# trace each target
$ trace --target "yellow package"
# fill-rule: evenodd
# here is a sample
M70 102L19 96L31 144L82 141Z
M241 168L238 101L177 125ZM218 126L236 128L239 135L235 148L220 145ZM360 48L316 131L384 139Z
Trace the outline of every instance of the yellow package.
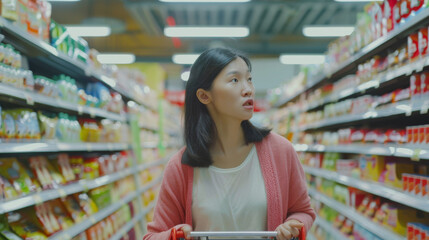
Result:
M1 175L8 179L15 189L19 195L23 194L27 194L34 191L38 190L38 188L31 179L27 171L21 165L16 158L0 158L0 175Z

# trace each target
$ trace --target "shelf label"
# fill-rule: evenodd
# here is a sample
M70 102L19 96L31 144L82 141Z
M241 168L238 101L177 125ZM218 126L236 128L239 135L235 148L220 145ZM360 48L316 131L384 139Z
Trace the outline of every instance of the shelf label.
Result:
M83 113L83 106L79 105L77 107L78 115L82 115Z
M429 105L429 101L425 101L422 105L420 112L422 114L426 114L428 113Z
M36 204L37 205L41 204L43 201L40 195L38 194L37 194L33 196L34 201Z
M59 196L62 198L66 197L67 195L66 191L64 189L60 188L61 189L58 189Z
M26 99L26 103L29 105L33 105L32 106L34 105L34 101L33 97L29 94L28 93L24 93L25 99Z
M420 72L424 70L423 69L426 64L426 59L421 59L421 60L417 62L415 66L416 72Z
M92 216L89 218L91 223L93 224L97 223L96 219Z
M416 161L420 161L420 157L419 159L420 155L421 149L414 149L413 153L411 157L411 160Z
M92 144L91 143L87 143L86 146L88 152L92 152L93 148Z
M412 115L412 111L413 107L411 104L405 109L405 116L407 116L407 117Z
M93 108L89 108L90 117L93 118L95 118L96 113L95 115L95 109Z

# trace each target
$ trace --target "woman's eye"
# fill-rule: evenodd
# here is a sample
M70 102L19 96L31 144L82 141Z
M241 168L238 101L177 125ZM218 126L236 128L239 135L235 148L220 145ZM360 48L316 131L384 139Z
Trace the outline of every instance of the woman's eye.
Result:
M248 81L252 82L252 78L250 77L249 79L248 77Z
M232 82L238 82L238 79L234 78L233 77Z

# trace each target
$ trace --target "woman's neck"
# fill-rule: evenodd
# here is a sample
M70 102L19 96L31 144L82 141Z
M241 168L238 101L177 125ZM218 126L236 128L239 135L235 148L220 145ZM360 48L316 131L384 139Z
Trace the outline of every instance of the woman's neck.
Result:
M211 149L212 154L221 155L227 155L234 154L237 150L246 145L244 134L241 125L241 123L237 122L234 124L228 123L230 124L224 124L226 123L221 124L215 122L216 128L216 139Z

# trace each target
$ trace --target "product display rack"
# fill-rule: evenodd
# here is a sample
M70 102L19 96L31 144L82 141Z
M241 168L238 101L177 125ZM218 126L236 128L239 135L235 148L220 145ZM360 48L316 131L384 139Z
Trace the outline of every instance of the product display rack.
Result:
M370 56L374 55L384 50L396 42L398 38L403 38L409 33L413 31L421 24L425 23L429 18L429 9L424 9L424 10L397 28L390 32L386 35L374 41L368 45L364 47L358 52L353 55L349 60L343 63L335 70L330 73L323 76L304 87L304 89L300 91L296 94L286 99L275 104L275 107L281 107L294 100L299 96L310 90L315 88L326 82L330 82L334 79L338 79L342 75L344 75L351 70L356 67L357 63L361 62L366 59Z
M141 195L161 182L162 175L141 187L138 174L151 168L164 165L168 159L162 157L149 163L132 158L130 168L89 180L82 180L56 188L28 194L17 198L0 201L0 215L13 211L40 204L53 199L62 198L73 194L90 190L116 182L132 175L137 189L118 201L98 211L81 222L76 224L49 237L49 239L67 240L84 232L91 227L120 209L132 201L136 200L137 204L133 218L118 230L111 239L119 239L126 234L137 225L144 227L146 223L146 215L154 209L155 201L143 208ZM34 37L11 22L0 16L0 30L2 41L10 44L21 53L23 59L28 59L30 66L43 73L50 74L66 74L82 82L92 82L96 81L104 83L107 87L120 94L125 102L132 101L155 112L159 111L117 86L115 80L102 74L85 63L75 60L46 43ZM115 113L102 109L74 104L61 100L0 83L0 103L11 103L31 108L37 110L47 110L55 112L66 112L78 116L83 116L93 119L109 119L127 124L131 123L128 115ZM32 142L25 140L18 141L14 140L0 141L0 157L7 157L32 154L71 153L76 152L100 155L107 152L116 152L132 149L129 143L102 143L82 142L76 143L49 141L40 140ZM159 131L153 128L147 129L155 133Z
M327 153L342 153L340 159L345 161L349 158L347 154L362 154L366 156L375 156L398 157L387 159L394 161L400 161L416 167L411 174L428 174L417 172L417 168L423 173L429 156L429 148L427 144L417 144L415 138L404 139L401 131L402 141L408 141L412 143L371 143L358 143L336 144L337 140L347 142L343 131L348 130L367 133L363 130L384 134L393 129L404 130L409 127L416 127L425 126L429 123L426 119L429 111L429 99L422 95L416 98L410 79L413 74L419 77L422 72L426 73L429 68L429 55L420 55L414 58L408 57L404 61L387 65L383 68L370 61L377 61L376 55L380 57L380 62L388 60L383 58L401 48L411 39L411 35L428 28L429 8L425 8L389 33L364 47L329 73L321 74L312 81L308 81L302 90L297 90L295 95L282 98L274 104L274 108L283 109L273 116L273 126L278 127L282 134L288 134L294 147L297 152L324 153L324 155L302 155L305 159L323 157L334 162ZM379 183L352 177L323 169L304 166L304 170L307 174L361 190L369 194L393 201L395 206L399 204L426 214L429 212L429 201L425 198ZM383 239L404 239L405 237L388 228L373 222L357 212L354 208L346 206L314 189L308 189L311 197L323 203L375 235ZM359 104L355 115L343 109L350 104ZM319 226L332 234L324 223L317 222ZM409 98L404 97L407 86L410 90ZM393 99L399 91L402 91L399 100ZM345 100L353 100L342 104L332 105ZM285 121L287 128L277 126ZM378 104L389 104L387 105L369 105L373 101ZM336 86L348 88L336 91ZM333 84L340 80L344 80L337 85ZM391 101L387 100L389 96L393 96ZM368 104L368 108L363 108L364 104ZM344 42L338 41L333 44L338 44ZM359 84L346 85L352 82ZM334 239L345 239L338 236ZM336 54L336 50L331 54ZM366 68L371 65L371 69Z
M38 104L52 108L58 111L66 111L74 113L77 115L81 115L85 114L93 118L97 117L102 118L107 118L113 120L122 122L126 122L127 120L124 114L120 114L109 112L105 110L97 108L78 105L72 104L63 100L45 96L44 95L19 89L0 83L0 96L9 100L25 101L25 105L32 106Z
M352 208L347 206L324 195L314 189L310 188L308 190L310 195L312 198L321 202L327 206L335 210L348 218L354 222L362 226L373 234L378 236L383 239L400 240L405 240L405 238L393 232L378 224L363 216L357 212Z
M332 152L345 153L364 154L386 156L392 156L410 158L417 161L420 160L429 160L429 149L425 146L418 145L412 144L405 144L401 145L395 144L385 144L387 145L379 144L341 144L333 146L317 145L298 144L294 144L294 147L297 152Z
M429 212L429 201L420 197L406 193L400 190L391 188L383 185L383 184L374 182L366 181L344 175L331 171L304 166L304 171L309 174L333 181L345 185L350 186L375 195L397 202L401 204L427 212Z

